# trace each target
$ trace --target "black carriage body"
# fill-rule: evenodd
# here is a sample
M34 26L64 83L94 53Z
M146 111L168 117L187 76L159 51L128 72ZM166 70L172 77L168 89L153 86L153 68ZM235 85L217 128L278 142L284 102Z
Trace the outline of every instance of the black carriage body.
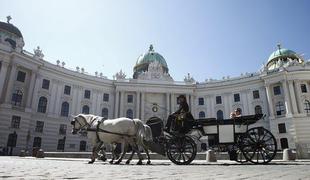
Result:
M261 113L257 115L253 115L237 117L233 119L228 119L218 120L214 118L211 118L197 119L198 125L201 128L198 128L202 134L204 136L208 136L208 137L212 136L216 139L214 139L214 144L215 146L220 145L229 145L236 144L238 140L238 137L245 134L248 130L249 125L256 123L258 120L262 118L262 117Z
M277 149L276 141L273 135L269 131L262 127L257 127L249 129L249 125L254 124L264 116L261 113L256 115L244 116L232 119L220 120L213 118L198 119L194 121L190 130L199 130L203 136L215 137L215 141L214 145L218 147L222 146L226 148L224 150L229 152L231 159L240 162L250 161L256 164L262 164L270 162L275 157ZM181 165L190 164L195 158L197 151L196 143L191 136L177 132L166 134L164 134L163 129L164 124L161 119L155 117L148 120L146 124L150 126L153 134L153 142L148 142L149 150L168 157L173 163Z

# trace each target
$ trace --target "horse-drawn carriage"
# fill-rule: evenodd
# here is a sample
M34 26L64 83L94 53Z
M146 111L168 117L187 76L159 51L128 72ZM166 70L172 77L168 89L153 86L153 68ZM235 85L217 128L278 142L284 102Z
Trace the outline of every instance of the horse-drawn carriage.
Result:
M153 141L148 143L148 147L152 151L167 157L175 164L182 165L190 164L195 159L197 152L197 145L190 133L194 131L199 132L203 136L211 136L215 138L215 144L220 150L223 146L227 150L230 156L230 159L239 162L244 162L249 161L256 164L264 164L270 162L275 157L277 150L277 145L276 140L270 131L262 127L254 127L249 129L249 125L253 124L264 117L262 114L237 117L232 119L220 120L213 118L200 119L192 121L190 121L190 128L186 127L184 132L184 124L180 124L176 123L173 127L173 131L170 133L163 132L163 122L160 118L153 117L145 123L150 126L153 136ZM186 122L186 118L185 120L182 122Z

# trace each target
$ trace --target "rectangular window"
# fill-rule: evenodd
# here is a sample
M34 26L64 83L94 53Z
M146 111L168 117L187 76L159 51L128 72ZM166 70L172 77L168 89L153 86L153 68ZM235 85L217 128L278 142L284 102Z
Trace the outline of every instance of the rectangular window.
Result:
M301 92L303 93L307 93L307 89L306 84L301 84Z
M278 127L279 133L286 133L286 128L285 123L280 123L279 125L278 123Z
M90 99L90 94L91 94L90 90L85 90L84 95L85 100L86 99Z
M240 94L234 94L234 102L240 102Z
M127 98L127 102L129 103L133 103L133 95L128 95Z
M66 135L67 126L65 124L61 124L59 130L59 134L62 135Z
M35 132L39 132L42 133L43 132L44 122L42 121L36 121L36 125Z
M24 82L25 82L26 73L21 71L18 71L17 77L17 81Z
M103 97L103 101L106 102L110 101L109 100L109 94L105 93L104 93Z
M11 127L12 128L14 128L19 129L20 125L20 123L21 117L19 116L12 116Z
M65 85L64 90L64 94L69 95L70 95L71 91L71 86Z
M221 96L216 96L216 104L222 104L222 101Z
M280 86L276 86L272 89L274 90L274 95L280 95L281 94L281 90Z
M42 86L43 89L47 89L48 90L49 89L50 81L46 79L43 79Z
M204 98L198 98L198 105L204 105Z
M259 90L254 90L253 93L253 99L259 99L260 97Z

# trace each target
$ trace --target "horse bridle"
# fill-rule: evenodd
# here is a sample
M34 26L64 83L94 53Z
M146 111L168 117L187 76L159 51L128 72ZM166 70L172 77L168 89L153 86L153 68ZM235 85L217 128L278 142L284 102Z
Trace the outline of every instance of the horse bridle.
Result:
M82 125L80 121L78 121L76 117L75 116L74 121L71 121L71 123L73 126L73 131L76 132L79 130L81 130L85 128L85 126L90 126L87 122L85 118L82 116L77 116L83 119L84 121L84 125ZM77 121L80 126L80 128L78 129L75 128L75 121L76 123Z

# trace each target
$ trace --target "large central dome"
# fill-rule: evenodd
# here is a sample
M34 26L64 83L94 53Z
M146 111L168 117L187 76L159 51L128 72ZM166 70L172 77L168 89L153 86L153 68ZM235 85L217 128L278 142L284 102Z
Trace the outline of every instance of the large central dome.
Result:
M162 55L154 51L153 45L150 45L149 50L145 53L139 56L137 60L136 64L134 67L134 73L133 78L137 79L138 75L148 70L149 63L150 64L154 62L157 62L162 66L164 73L168 73L169 70L167 65L166 61Z

